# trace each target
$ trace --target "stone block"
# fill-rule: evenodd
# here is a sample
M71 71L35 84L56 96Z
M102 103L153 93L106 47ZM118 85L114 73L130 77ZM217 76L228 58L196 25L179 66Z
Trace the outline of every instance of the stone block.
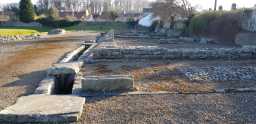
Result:
M236 36L235 43L238 45L245 46L249 46L253 45L256 46L256 33L240 33Z
M71 122L76 122L80 118L84 103L85 103L85 98L73 96L62 96L42 95L33 95L29 96L26 96L19 98L17 102L12 106L11 106L0 112L0 119L1 123L52 123L61 124Z
M52 94L52 93L54 86L54 78L46 78L44 79L40 82L38 87L36 89L34 93L35 94L44 94L48 95Z
M52 65L54 66L48 70L47 73L48 76L51 76L63 74L76 74L80 71L80 67L81 67L83 63L81 62L76 62L72 63L64 63Z
M129 90L133 89L133 78L131 76L123 75L111 75L109 76L87 76L82 79L82 90L85 91L114 91Z

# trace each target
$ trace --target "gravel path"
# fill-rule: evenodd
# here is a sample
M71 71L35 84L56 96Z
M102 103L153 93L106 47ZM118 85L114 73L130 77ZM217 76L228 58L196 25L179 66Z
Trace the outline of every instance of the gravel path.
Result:
M155 95L138 95L120 96L108 97L92 98L88 98L85 106L81 121L78 123L85 124L206 124L256 124L256 106L255 108L256 101L256 93L239 93L237 94L193 94L189 95L177 94Z
M37 85L45 76L45 70L51 66L52 64L56 62L66 53L73 50L79 46L81 40L89 39L93 38L93 34L79 33L73 33L70 35L69 33L65 38L65 35L57 37L57 38L52 36L44 41L36 42L10 43L12 44L0 44L1 48L0 55L0 61L1 59L0 68L0 110L4 109L4 108L13 104L19 96L25 95L33 93ZM74 38L72 41L72 36Z

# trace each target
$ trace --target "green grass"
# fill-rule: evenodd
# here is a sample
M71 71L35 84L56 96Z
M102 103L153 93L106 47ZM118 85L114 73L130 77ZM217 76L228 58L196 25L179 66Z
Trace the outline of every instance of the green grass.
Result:
M123 30L127 29L127 24L122 22L90 22L84 23L84 22L77 25L65 28L66 30L71 31L84 31L101 32L105 32L111 30Z
M39 34L45 32L47 32L51 29L47 27L0 27L0 36L11 36L22 35L26 35Z
M84 22L77 25L69 27L63 28L66 29L68 31L83 31L100 32L105 32L113 29L114 30L126 30L128 26L127 25L126 23L120 22ZM38 34L50 31L53 28L45 27L1 27L0 25L0 36L10 36L23 35L27 35Z

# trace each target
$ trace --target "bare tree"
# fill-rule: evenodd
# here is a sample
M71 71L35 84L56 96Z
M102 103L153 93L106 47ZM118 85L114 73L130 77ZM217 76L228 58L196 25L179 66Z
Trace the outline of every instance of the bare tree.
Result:
M188 1L189 0L165 0L161 2L156 2L152 4L152 8L155 16L159 16L163 21L173 23L176 17L188 17L192 14L193 10L192 6L191 5Z

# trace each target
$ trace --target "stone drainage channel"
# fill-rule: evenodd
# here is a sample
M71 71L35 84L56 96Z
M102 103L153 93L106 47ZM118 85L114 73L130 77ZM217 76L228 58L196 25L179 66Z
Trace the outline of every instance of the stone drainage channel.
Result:
M47 72L47 77L40 82L38 87L32 95L20 97L15 104L11 106L0 112L0 123L63 123L74 122L79 119L85 102L85 98L74 95L71 94L74 89L74 84L76 77L80 70L80 69L84 63L85 58L86 58L90 55L90 51L98 44L92 43L89 44L85 43L75 50L66 55L65 57L56 64L53 65Z

